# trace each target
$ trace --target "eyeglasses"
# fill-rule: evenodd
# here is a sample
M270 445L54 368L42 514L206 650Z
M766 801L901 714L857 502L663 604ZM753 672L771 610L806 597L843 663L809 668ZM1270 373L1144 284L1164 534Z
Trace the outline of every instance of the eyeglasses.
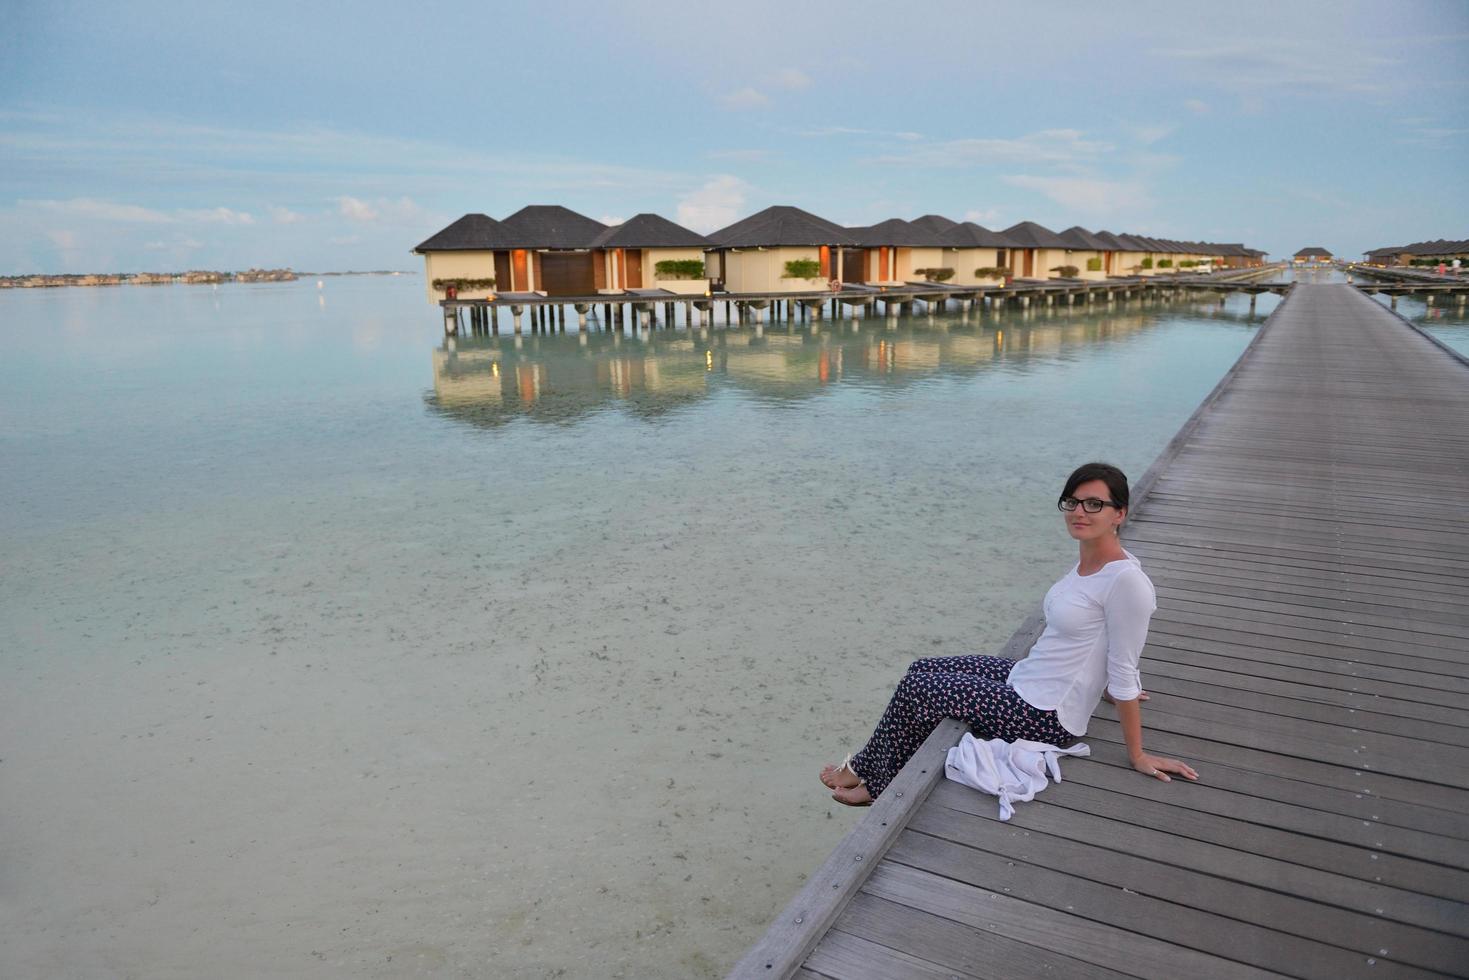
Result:
M1102 500L1098 498L1092 498L1078 499L1074 497L1064 496L1057 501L1058 509L1065 512L1074 512L1079 506L1087 513L1095 514L1102 511L1104 507L1111 507L1121 510L1121 506L1112 501Z

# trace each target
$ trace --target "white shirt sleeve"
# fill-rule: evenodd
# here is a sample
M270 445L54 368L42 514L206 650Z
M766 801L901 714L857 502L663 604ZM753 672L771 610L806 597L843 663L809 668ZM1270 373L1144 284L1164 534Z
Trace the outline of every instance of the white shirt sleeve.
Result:
M1118 576L1104 604L1107 638L1107 692L1116 701L1134 700L1141 694L1142 688L1138 663L1147 636L1150 619L1156 607L1155 593L1147 576L1139 569L1133 567Z

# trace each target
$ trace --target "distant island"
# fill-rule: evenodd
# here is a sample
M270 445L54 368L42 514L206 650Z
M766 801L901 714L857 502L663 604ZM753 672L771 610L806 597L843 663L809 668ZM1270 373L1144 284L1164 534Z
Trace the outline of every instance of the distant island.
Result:
M289 269L252 269L234 272L207 270L192 270L183 272L157 273L36 274L20 276L0 276L0 288L50 288L74 286L89 286L199 284L274 282L294 281L300 278L357 275L412 275L416 273L391 270L328 272L299 272Z

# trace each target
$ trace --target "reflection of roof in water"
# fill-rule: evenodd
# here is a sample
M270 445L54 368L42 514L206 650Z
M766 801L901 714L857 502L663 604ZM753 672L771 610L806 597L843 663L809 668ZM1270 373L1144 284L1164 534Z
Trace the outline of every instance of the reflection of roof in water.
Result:
M1031 358L1074 354L1078 349L1142 331L1158 320L1157 312L1115 313L1017 315L966 323L954 318L903 320L890 327L880 320L826 322L815 328L782 324L706 330L667 330L628 335L608 331L456 338L432 352L433 388L424 401L436 413L478 426L497 427L517 419L567 425L606 411L623 411L653 421L724 389L768 403L794 404L841 386L887 391L944 377L969 378L988 370L1026 373ZM1252 324L1261 318L1219 311L1189 313L1203 319Z

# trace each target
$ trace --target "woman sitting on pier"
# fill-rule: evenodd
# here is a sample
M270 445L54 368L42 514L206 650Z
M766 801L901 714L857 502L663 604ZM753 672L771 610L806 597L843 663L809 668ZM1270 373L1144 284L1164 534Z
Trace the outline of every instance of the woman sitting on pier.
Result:
M1018 662L999 657L967 656L920 659L911 664L866 746L839 765L825 767L819 776L838 802L855 806L870 805L946 716L966 721L978 739L1029 740L1068 748L1084 735L1090 715L1104 695L1115 705L1133 769L1167 782L1171 773L1195 780L1198 773L1180 760L1151 755L1143 750L1140 704L1148 696L1141 690L1138 663L1155 603L1154 588L1137 560L1123 548L1117 535L1131 499L1126 477L1116 466L1090 462L1073 471L1057 500L1069 533L1080 545L1079 563L1049 589L1044 600L1046 627L1026 658Z

